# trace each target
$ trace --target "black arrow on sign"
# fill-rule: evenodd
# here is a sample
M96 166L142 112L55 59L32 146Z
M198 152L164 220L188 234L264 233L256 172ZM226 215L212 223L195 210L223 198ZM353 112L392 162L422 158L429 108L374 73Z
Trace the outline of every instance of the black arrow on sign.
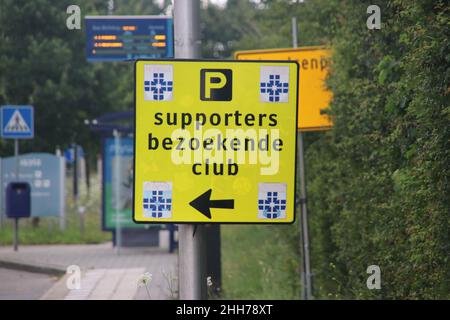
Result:
M200 212L208 218L211 219L211 215L210 208L235 209L234 208L234 199L220 200L210 200L212 191L211 188L204 193L199 196L189 203L191 206Z

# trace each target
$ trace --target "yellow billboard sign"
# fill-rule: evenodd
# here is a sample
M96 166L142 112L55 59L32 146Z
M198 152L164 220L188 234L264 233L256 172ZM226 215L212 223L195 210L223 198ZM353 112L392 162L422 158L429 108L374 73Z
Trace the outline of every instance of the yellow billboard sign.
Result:
M236 59L243 60L294 60L298 62L300 67L298 118L298 128L302 131L313 131L330 129L332 126L332 121L327 115L322 114L321 110L326 109L331 101L332 93L326 88L325 83L329 65L330 50L323 47L305 47L301 48L276 49L262 50L239 51L235 53Z
M297 62L173 60L138 60L135 64L135 147L133 209L134 221L138 223L290 223L294 222L295 193L296 121L298 82L298 66Z

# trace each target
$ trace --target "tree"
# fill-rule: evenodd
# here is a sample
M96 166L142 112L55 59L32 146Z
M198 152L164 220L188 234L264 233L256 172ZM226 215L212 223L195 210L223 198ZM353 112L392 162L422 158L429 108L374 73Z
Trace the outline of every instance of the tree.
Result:
M85 56L85 30L69 30L66 26L67 13L66 8L74 2L62 1L39 0L35 1L19 0L0 0L0 7L0 97L0 104L32 104L35 110L35 139L22 142L21 151L44 151L53 152L57 146L64 147L75 141L87 149L96 150L99 144L97 139L90 139L89 130L84 124L84 119L91 119L102 114L117 110L127 110L132 108L133 98L133 63L87 63ZM162 9L148 1L118 3L115 9L117 14L159 14ZM105 1L95 1L82 0L77 2L81 9L82 16L90 14L106 14L107 8ZM12 153L12 144L2 140L0 144L0 151L3 156Z

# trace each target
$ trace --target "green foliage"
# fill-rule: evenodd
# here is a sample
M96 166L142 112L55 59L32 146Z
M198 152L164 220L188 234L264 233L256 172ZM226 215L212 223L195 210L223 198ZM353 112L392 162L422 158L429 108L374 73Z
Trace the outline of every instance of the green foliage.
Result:
M333 48L333 69L328 83L334 94L330 112L333 116L335 127L329 132L315 136L307 150L308 178L312 224L313 264L316 276L316 294L321 297L405 299L450 298L450 239L449 170L450 156L449 95L448 87L450 58L448 28L450 11L445 1L378 1L382 15L382 30L366 30L364 10L370 3L366 1L357 3L340 1L339 11L330 40ZM380 265L383 289L370 291L365 286L367 265Z
M224 9L213 5L209 5L201 11L201 24L202 46L202 57L207 58L227 58L231 56L236 47L236 42L246 35L249 35L250 38L255 38L260 34L254 22L255 6L247 1L229 1Z
M227 225L221 226L222 240L222 273L223 293L221 298L228 299L300 299L300 272L298 263L299 259L298 250L298 238L295 231L299 224L281 226L277 225L267 226L245 225L237 226Z
M98 149L100 139L93 139L84 123L84 119L90 119L109 112L132 109L133 99L133 64L128 62L120 63L87 63L85 56L85 32L82 20L82 30L69 30L66 26L66 20L69 16L65 9L72 4L80 5L82 19L86 15L104 15L107 11L107 1L79 0L75 1L27 0L0 0L0 105L9 104L32 104L35 109L35 139L21 142L21 152L54 152L57 146L65 147L75 141L83 146L89 155ZM115 1L115 14L159 14L161 10L150 1L131 2L127 1ZM3 140L0 143L0 156L12 155L12 142Z
M81 130L85 118L98 114L100 106L111 105L111 97L107 95L96 96L96 92L105 92L106 83L101 78L98 68L93 68L85 62L82 31L76 30L68 30L66 26L66 8L70 2L64 1L50 4L49 0L29 1L18 1L2 0L0 12L0 78L0 104L30 104L35 106L35 139L22 143L22 151L54 151L57 145L66 145L74 139L81 139L87 135Z

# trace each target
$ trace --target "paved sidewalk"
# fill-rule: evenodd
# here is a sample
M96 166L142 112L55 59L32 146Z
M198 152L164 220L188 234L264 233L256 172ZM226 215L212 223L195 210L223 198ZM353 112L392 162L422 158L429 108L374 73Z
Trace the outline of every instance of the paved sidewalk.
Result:
M81 288L77 290L68 290L66 285L69 275L65 275L40 299L149 299L146 288L137 286L138 280L144 272L152 273L152 280L148 287L151 299L174 299L177 294L177 254L170 254L158 248L121 248L119 256L110 243L95 245L44 245L20 246L18 252L14 252L11 247L0 247L0 266L37 272L64 274L68 266L73 265L79 266L81 270Z
M44 274L32 273L24 271L0 268L0 300L37 300L56 283L58 279L57 277Z

